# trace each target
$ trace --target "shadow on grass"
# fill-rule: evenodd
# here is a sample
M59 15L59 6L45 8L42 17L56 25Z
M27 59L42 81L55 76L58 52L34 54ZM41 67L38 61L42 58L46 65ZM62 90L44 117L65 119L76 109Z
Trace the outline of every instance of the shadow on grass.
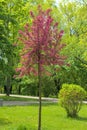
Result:
M42 107L45 106L51 106L49 105L54 106L58 106L58 103L49 102L45 102L43 103L42 101ZM38 107L39 106L39 102L37 103L31 103L27 105L24 106L37 106Z
M54 106L58 106L58 103L52 102L46 102L48 103L44 102L44 104L42 101L42 106L51 106L49 105Z
M76 120L81 121L87 122L87 117L83 117L77 116L79 117L75 118Z
M12 123L12 122L5 118L0 118L0 125L7 125Z

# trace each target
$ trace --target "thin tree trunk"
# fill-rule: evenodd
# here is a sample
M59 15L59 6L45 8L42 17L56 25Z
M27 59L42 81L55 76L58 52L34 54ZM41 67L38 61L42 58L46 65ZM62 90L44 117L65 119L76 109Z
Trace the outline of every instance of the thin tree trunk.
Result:
M8 76L6 78L6 86L5 84L6 90L6 95L9 96L11 87L11 78L12 77Z
M41 74L40 73L41 73L40 71L38 77L39 83L38 82L39 88L39 111L38 124L38 130L41 130L41 110L42 106L41 99Z
M41 63L40 62L41 58L40 49L40 44L38 39L38 49L39 47L38 52L38 81L39 95L39 109L38 122L38 130L41 130L41 110L42 106L41 101ZM38 30L38 32L39 32L39 31ZM39 34L38 33L38 35L39 35Z
M18 91L19 96L21 93L21 86L19 84Z

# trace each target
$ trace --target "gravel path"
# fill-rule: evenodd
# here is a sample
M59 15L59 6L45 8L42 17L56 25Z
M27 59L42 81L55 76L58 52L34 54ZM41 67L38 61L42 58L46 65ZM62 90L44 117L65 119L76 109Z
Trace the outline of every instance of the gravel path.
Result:
M4 106L26 106L35 104L39 104L39 101L35 100L37 101L3 101L3 107ZM42 103L44 104L48 103L46 104L51 104L59 102L58 101L58 99L56 98L48 98L42 97ZM18 95L12 95L12 94L9 96L16 97L25 98L36 99L40 99L37 97L30 96ZM83 103L87 104L87 101L83 101ZM4 94L0 94L2 96L6 95ZM2 104L0 105L1 107L2 105Z
M39 101L35 100L37 101L3 101L3 106L26 106L35 104L39 104ZM42 97L42 103L44 104L48 103L46 104L51 104L59 102L58 101L58 99L56 98L48 98ZM9 96L14 97L26 98L33 99L39 99L39 97L30 96L18 95L12 95L12 94ZM5 94L0 94L1 96L5 96ZM1 106L2 106L2 105L1 104Z
M27 106L33 104L38 104L37 100L36 102L26 101L3 101L3 106Z
M39 104L39 102L37 101L3 101L3 106L26 106L35 104ZM54 102L50 101L52 102L48 101L42 101L43 104L47 104L45 103L50 104L56 103Z

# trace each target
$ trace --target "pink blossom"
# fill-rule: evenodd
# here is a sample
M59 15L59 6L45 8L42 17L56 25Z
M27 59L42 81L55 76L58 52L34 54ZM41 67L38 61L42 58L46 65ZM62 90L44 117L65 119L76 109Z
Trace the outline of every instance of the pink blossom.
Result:
M40 65L40 69L41 73L45 71L45 67L43 66L57 65L57 64L61 66L62 65L63 65L66 58L62 56L59 54L61 50L64 46L64 44L60 44L60 40L62 37L64 32L63 30L59 31L58 28L58 22L54 23L54 19L50 16L51 9L49 9L45 11L42 10L41 6L38 6L38 15L34 16L34 14L31 10L30 14L33 20L32 25L31 25L27 23L24 27L25 28L24 31L20 30L19 31L20 36L19 37L19 41L20 41L24 44L23 49L21 54L21 58L20 63L21 63L21 67L16 69L17 72L20 72L20 76L31 74L38 75L38 70L36 66Z

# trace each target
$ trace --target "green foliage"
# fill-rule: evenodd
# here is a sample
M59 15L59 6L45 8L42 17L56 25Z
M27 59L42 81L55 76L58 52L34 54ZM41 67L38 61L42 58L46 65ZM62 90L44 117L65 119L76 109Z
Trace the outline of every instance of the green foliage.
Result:
M13 17L11 13L11 9L9 5L10 5L9 2L10 2L9 0L7 4L7 1L3 0L4 1L0 1L0 79L3 79L1 83L0 81L0 85L3 85L4 86L5 84L8 89L8 95L9 93L9 89L11 86L13 81L14 69L14 60L15 62L14 57L15 57L14 53L15 47L13 45L13 37L14 39L13 32L13 27L16 23L16 21L14 17Z
M78 116L77 115L77 114L81 108L83 99L85 98L86 94L85 90L81 87L79 85L69 84L64 84L63 83L62 88L59 93L59 98L61 106L64 107L67 113L67 116L74 117Z
M38 84L36 83L30 83L32 84L28 84L23 87L22 86L21 93L21 94L25 95L38 96Z
M52 78L47 76L45 76L44 75L43 80L42 93L44 97L47 97L55 95L55 86L54 82Z
M61 17L61 21L60 19L61 26L63 29L65 33L64 37L63 38L63 42L66 43L66 47L64 48L62 54L63 52L66 56L67 54L67 63L69 63L69 67L65 66L60 69L62 69L60 73L59 71L57 74L60 79L62 84L65 83L77 84L81 86L87 90L87 78L86 80L87 74L87 36L86 38L87 32L87 7L85 1L83 3L85 4L80 3L81 1L77 0L79 1L74 0L70 2L69 1L71 0L61 0L61 3L59 5L60 10L59 10Z

